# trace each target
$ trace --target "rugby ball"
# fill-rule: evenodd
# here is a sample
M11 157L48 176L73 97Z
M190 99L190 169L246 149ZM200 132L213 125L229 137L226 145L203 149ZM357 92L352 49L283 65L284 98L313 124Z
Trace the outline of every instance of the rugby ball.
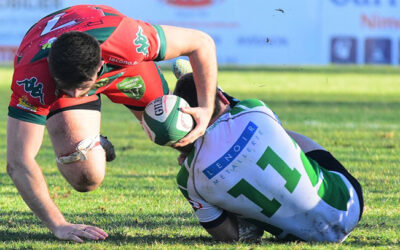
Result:
M189 107L189 104L183 99L175 95L165 95L158 98L149 103L146 107L143 114L143 118L141 123L143 128L150 139L158 145L170 145L181 139L193 129L194 123L192 116L181 111L180 108L185 107Z

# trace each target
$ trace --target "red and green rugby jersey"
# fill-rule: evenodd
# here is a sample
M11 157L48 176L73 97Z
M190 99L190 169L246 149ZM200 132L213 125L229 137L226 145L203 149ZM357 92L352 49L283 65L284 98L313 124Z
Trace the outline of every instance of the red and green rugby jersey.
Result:
M101 43L102 57L106 64L119 69L131 66L144 61L156 61L164 59L166 43L162 27L127 17L111 7L100 5L77 5L53 13L41 19L29 29L22 41L16 55L14 62L14 73L11 86L12 92L8 116L18 119L39 124L44 124L51 105L61 96L56 90L54 82L49 72L47 58L52 43L62 34L69 31L78 31L85 32L95 37ZM96 89L94 94L101 93L107 86Z

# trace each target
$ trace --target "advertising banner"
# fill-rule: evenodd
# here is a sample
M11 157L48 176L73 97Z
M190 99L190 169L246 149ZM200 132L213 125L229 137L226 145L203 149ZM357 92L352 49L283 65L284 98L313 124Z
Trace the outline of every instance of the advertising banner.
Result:
M325 52L323 63L375 64L399 64L400 28L400 0L331 0L327 1L323 1L323 13L322 20L323 26L321 31L323 38L323 50Z
M128 16L155 24L173 25L201 30L211 35L216 43L219 63L223 65L291 65L340 63L345 64L399 64L400 56L400 0L309 0L305 1L289 0L254 0L248 1L234 0L131 0L92 0L89 4L103 4L112 6ZM0 0L0 61L8 61L28 29L40 18L54 11L71 5L88 3L81 0Z

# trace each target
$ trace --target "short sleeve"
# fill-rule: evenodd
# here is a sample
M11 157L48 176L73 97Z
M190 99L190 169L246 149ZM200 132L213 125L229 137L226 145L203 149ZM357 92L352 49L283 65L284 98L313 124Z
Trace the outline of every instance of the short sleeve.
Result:
M147 23L142 21L136 20L126 17L124 17L108 39L101 45L103 58L106 62L117 65L126 66L134 65L144 61L156 61L163 60L165 56L165 52L166 44L164 32L160 26Z

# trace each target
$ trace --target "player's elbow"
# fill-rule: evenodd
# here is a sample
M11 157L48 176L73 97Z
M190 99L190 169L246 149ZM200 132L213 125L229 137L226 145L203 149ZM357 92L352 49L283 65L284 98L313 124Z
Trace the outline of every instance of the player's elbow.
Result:
M202 32L201 39L200 41L202 45L203 46L210 49L211 50L215 51L216 49L215 43L212 37L206 33Z
M196 54L208 53L207 54L207 55L210 53L215 54L216 52L216 48L215 43L212 37L206 33L202 31L196 31L193 35L192 44L194 51L192 51Z

